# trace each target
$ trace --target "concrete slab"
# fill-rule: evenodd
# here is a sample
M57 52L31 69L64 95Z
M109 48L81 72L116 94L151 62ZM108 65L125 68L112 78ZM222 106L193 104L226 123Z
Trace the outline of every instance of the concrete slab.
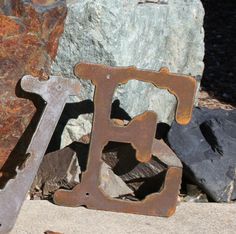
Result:
M57 206L45 201L26 201L23 206L14 229L10 234L42 234L47 230L49 230L66 234L102 234L106 233L111 234L156 234L160 233L165 234L176 234L181 233L192 234L218 234L231 234L236 233L236 204L197 203L182 203L177 207L177 211L171 218L163 218L147 216L128 214L92 210L81 207L75 208L70 208Z

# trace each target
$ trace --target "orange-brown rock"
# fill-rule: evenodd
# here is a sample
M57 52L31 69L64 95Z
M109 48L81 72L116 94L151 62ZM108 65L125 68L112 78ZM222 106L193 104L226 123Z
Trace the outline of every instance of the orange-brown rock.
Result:
M29 101L19 97L20 92L16 86L22 76L28 74L39 77L46 80L50 70L50 66L52 61L57 53L58 41L64 29L64 22L67 10L65 0L7 0L9 1L0 0L0 168L1 168L28 125L35 111L34 105Z

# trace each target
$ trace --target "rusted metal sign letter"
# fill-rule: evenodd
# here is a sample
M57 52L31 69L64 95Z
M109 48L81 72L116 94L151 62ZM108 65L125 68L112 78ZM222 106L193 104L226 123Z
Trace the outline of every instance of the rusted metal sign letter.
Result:
M163 69L159 72L138 70L134 67L122 68L116 68L92 64L78 64L75 68L75 73L77 77L89 80L96 86L95 90L94 101L95 107L92 134L89 155L86 172L83 174L81 183L75 187L72 191L59 190L54 195L54 200L56 204L68 206L79 206L84 205L89 208L121 212L125 212L149 215L168 216L172 215L175 210L179 188L181 182L182 168L180 163L173 152L169 154L169 158L164 158L160 151L168 148L164 143L156 140L155 137L157 118L155 113L149 111L135 118L126 126L116 126L111 122L110 117L113 93L118 84L123 84L132 79L148 82L153 84L158 87L167 89L177 97L178 103L176 114L176 120L181 124L187 124L190 120L193 106L196 83L194 79L190 77L171 74L167 69ZM99 188L99 174L102 161L102 152L104 148L109 141L124 142L131 143L136 150L136 159L141 162L146 162L150 160L152 154L158 155L159 159L165 162L168 166L164 187L160 193L150 194L142 201L133 202L113 199L105 195Z
M70 191L60 190L55 193L54 200L56 204L70 206L77 206L84 205L90 208L150 215L169 216L174 213L182 174L182 165L175 155L162 141L158 141L155 137L157 118L156 113L148 111L136 117L126 126L115 126L110 119L111 106L113 93L118 84L123 84L132 79L148 82L153 84L158 87L167 89L176 96L178 103L176 113L176 121L181 124L186 124L190 121L191 117L196 87L196 81L191 77L178 75L169 73L168 69L163 69L159 72L138 70L134 67L122 68L115 68L101 65L81 63L75 67L75 73L79 78L91 80L96 87L94 98L94 103L95 107L93 125L87 169L83 176L80 184ZM38 94L47 102L47 104L26 153L29 155L23 167L17 169L17 174L14 179L9 180L5 186L0 192L0 233L6 233L12 228L14 224L22 204L36 174L61 114L67 99L68 95L78 95L80 89L78 80L64 79L56 77L52 77L47 81L40 81L30 76L26 76L22 78L21 86L26 91ZM161 192L148 195L144 200L135 202L119 200L107 197L99 188L99 177L103 147L110 141L131 143L136 150L136 157L139 162L147 162L153 154L155 155L168 166L164 186ZM164 152L169 152L167 158Z
M23 167L17 169L17 175L9 181L1 191L0 189L0 233L8 233L13 227L23 202L37 172L53 133L66 103L67 97L70 95L77 95L80 89L78 81L70 79L63 79L60 77L50 77L50 79L46 81L40 81L30 76L24 76L21 81L21 85L24 90L28 92L35 93L41 96L47 103L36 130L25 154L29 154Z

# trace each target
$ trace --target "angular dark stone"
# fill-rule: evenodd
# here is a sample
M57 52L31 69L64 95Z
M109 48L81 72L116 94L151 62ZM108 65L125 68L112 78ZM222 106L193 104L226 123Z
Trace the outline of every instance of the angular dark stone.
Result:
M218 109L212 110L205 108L195 108L191 122L187 126L182 126L174 122L168 134L168 141L170 146L184 164L184 172L187 177L199 185L203 191L207 193L214 201L223 202L228 202L236 199L236 110L229 111Z

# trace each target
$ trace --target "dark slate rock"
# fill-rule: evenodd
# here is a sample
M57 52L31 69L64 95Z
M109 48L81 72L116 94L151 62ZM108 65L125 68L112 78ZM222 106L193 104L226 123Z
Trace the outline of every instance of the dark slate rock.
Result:
M203 191L207 193L214 201L223 202L228 202L236 199L236 110L228 111L220 109L211 110L206 108L195 108L191 122L187 126L182 126L174 122L168 134L168 141L172 149L184 164L184 172L187 177L199 185Z

